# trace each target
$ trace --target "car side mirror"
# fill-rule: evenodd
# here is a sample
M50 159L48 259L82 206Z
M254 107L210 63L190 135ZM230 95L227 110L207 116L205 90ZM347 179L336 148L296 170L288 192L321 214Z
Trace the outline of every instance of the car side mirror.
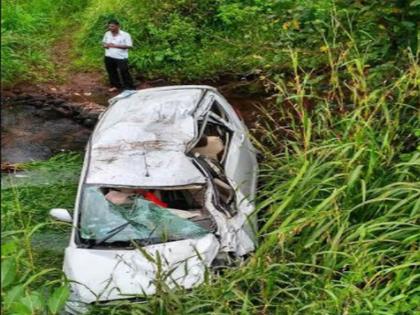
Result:
M53 208L55 209L51 209L49 213L52 218L53 219L59 221L72 223L72 217L67 209L57 208Z

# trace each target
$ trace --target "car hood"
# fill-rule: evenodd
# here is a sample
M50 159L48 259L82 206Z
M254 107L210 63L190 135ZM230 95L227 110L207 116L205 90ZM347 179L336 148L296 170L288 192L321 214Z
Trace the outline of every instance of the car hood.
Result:
M130 250L104 249L106 250L76 248L68 247L65 252L64 271L71 283L72 295L70 299L85 303L129 298L134 296L155 294L156 288L156 282L161 281L169 288L180 286L186 288L191 288L203 282L206 268L210 266L217 254L220 246L218 241L213 234L208 234L200 239L190 239L146 246L140 249Z

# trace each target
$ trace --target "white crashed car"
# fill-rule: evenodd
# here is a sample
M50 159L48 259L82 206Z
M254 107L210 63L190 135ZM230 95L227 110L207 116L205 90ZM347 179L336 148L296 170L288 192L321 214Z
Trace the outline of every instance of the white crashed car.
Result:
M50 213L57 220L74 222L69 245L65 250L64 271L71 283L71 295L65 309L71 313L83 312L88 304L97 303L106 304L114 300L137 298L155 293L157 281L161 281L169 288L180 287L191 288L203 282L206 269L211 268L230 257L241 257L254 250L256 245L254 208L253 201L256 193L257 169L256 153L247 135L247 128L231 106L216 89L208 86L171 86L135 91L126 91L110 100L110 106L101 116L87 146L73 217L64 209L52 209Z

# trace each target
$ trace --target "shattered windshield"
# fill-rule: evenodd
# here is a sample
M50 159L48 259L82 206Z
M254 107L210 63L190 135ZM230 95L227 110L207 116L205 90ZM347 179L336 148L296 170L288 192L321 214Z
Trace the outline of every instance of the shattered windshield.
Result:
M159 205L154 201L135 194L130 195L122 193L116 197L114 192L113 199L106 197L100 187L94 186L85 186L82 197L80 227L80 236L85 240L91 240L110 243L117 242L128 242L132 240L147 241L151 244L154 243L191 238L198 238L210 232L209 230L190 220L187 214L179 215L180 210L167 208ZM194 211L184 211L189 213ZM121 196L124 197L122 202Z

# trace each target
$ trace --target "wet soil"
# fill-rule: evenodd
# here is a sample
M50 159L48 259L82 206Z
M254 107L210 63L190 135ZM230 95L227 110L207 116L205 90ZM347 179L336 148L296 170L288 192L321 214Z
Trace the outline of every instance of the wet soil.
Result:
M69 118L64 117L55 111L49 108L38 108L34 106L22 104L23 105L3 105L1 109L1 120L2 132L1 136L2 156L2 162L15 163L20 163L35 160L43 160L48 158L54 154L61 151L77 151L83 149L89 137L91 131L86 127Z

